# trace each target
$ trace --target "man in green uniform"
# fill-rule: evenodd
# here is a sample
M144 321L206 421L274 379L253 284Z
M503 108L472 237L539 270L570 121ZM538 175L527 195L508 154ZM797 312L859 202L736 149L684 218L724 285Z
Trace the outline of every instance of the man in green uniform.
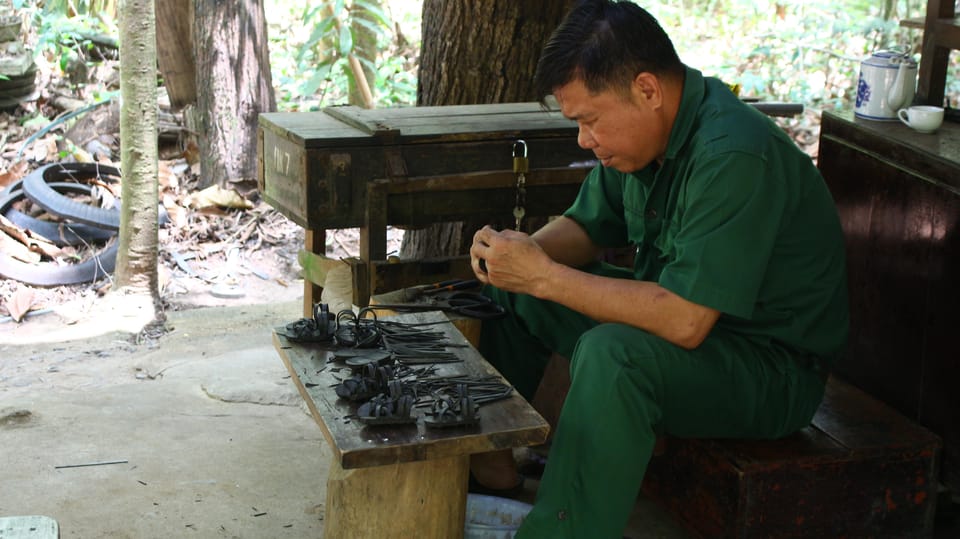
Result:
M814 164L773 122L734 96L724 84L682 64L668 36L650 14L630 2L584 1L568 15L544 49L535 78L541 95L553 94L565 116L578 122L580 146L592 150L601 163L589 173L571 209L532 235L486 227L476 232L471 252L473 271L509 313L508 318L484 324L480 350L527 398L533 397L551 350L570 359L571 386L559 419L534 507L518 533L517 538L620 538L634 504L658 433L680 437L776 438L808 425L823 396L826 373L845 345L848 323L843 236L833 201ZM491 489L512 486L518 479L508 454L498 453L473 460L475 480ZM596 263L601 248L635 245L637 252L632 271Z

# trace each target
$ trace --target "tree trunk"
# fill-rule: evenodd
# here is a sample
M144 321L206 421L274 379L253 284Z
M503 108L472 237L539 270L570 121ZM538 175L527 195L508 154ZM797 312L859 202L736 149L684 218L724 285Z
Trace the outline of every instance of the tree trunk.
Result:
M196 75L192 30L194 14L191 0L165 0L156 2L158 65L173 109L178 110L195 103L197 98Z
M153 0L127 0L120 12L120 71L121 111L120 120L122 185L121 190L122 202L119 241L114 287L150 296L159 314L158 273L158 193L157 104L155 16Z
M368 95L364 90L364 83L368 90L374 88L376 84L376 73L371 66L377 59L377 36L374 31L357 21L361 19L374 20L373 16L367 15L369 11L366 6L358 4L353 7L351 19L351 28L354 38L354 49L351 54L356 58L356 64L361 66L359 70L351 68L352 76L349 80L349 104L375 108L375 96ZM371 0L371 4L377 7L381 7L381 0ZM363 81L359 80L362 75Z
M262 0L246 0L238 2L225 2L217 0L194 0L194 39L197 75L197 120L200 133L201 187L215 184L236 189L244 195L256 187L257 146L256 141L258 115L262 112L274 111L276 107L269 64L267 33Z
M572 4L572 0L557 1L545 0L424 0L422 15L422 40L418 88L418 106L479 104L535 101L540 98L533 93L533 76L542 47ZM417 230L409 230L404 234L401 257L414 258L461 254L469 248L474 230L483 223L444 223Z

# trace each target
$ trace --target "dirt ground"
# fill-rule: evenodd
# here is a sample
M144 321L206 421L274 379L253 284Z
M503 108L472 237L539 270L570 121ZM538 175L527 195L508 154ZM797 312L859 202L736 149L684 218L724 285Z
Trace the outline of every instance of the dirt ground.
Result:
M4 448L4 463L0 470L0 516L46 515L58 521L61 537L93 538L240 537L322 537L329 450L271 343L271 330L300 317L303 284L288 259L298 246L292 245L242 256L243 263L272 276L265 280L252 271L237 271L234 284L242 293L229 296L210 292L218 283L176 274L166 289L167 319L162 332L139 333L127 328L108 305L114 298L96 294L93 285L72 290L41 290L52 298L43 312L17 323L0 322L0 435Z

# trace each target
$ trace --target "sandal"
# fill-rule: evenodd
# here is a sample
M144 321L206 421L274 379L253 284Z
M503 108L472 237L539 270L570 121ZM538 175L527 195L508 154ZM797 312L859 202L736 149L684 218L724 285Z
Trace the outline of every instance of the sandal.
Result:
M369 399L381 392L374 380L361 376L355 376L344 380L334 387L337 396L353 402Z
M414 400L410 395L402 395L396 400L380 394L359 407L357 414L360 421L368 425L395 425L416 423L416 416L412 415Z
M424 420L424 424L429 428L444 428L479 425L480 417L477 413L478 407L467 393L465 385L461 384L458 388L459 398L455 398L448 395L440 395L435 398L430 412Z
M364 368L368 363L377 366L393 364L394 359L393 354L389 351L381 349L354 348L337 350L333 354L334 360L344 360L344 363L351 368L360 369Z
M335 386L335 392L340 397L354 402L369 399L378 394L388 392L389 384L394 378L394 370L388 366L379 366L374 362L369 362L356 369L354 375Z
M289 340L293 342L331 342L334 337L334 333L336 329L336 322L328 310L328 304L319 303L313 306L313 318L303 318L299 320L288 324L281 330L277 333L283 335Z

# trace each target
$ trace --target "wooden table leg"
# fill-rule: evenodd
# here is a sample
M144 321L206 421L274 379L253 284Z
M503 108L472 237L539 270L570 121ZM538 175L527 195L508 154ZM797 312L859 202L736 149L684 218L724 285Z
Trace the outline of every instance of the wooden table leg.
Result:
M346 470L335 460L331 463L327 486L324 538L373 537L378 539L422 537L462 538L464 534L469 455L441 459Z
M304 293L303 316L309 318L313 317L313 307L314 303L320 301L322 292L322 286L313 282L305 277L304 280ZM325 252L326 235L324 229L313 230L308 228L305 231L305 249L309 252L323 255Z

